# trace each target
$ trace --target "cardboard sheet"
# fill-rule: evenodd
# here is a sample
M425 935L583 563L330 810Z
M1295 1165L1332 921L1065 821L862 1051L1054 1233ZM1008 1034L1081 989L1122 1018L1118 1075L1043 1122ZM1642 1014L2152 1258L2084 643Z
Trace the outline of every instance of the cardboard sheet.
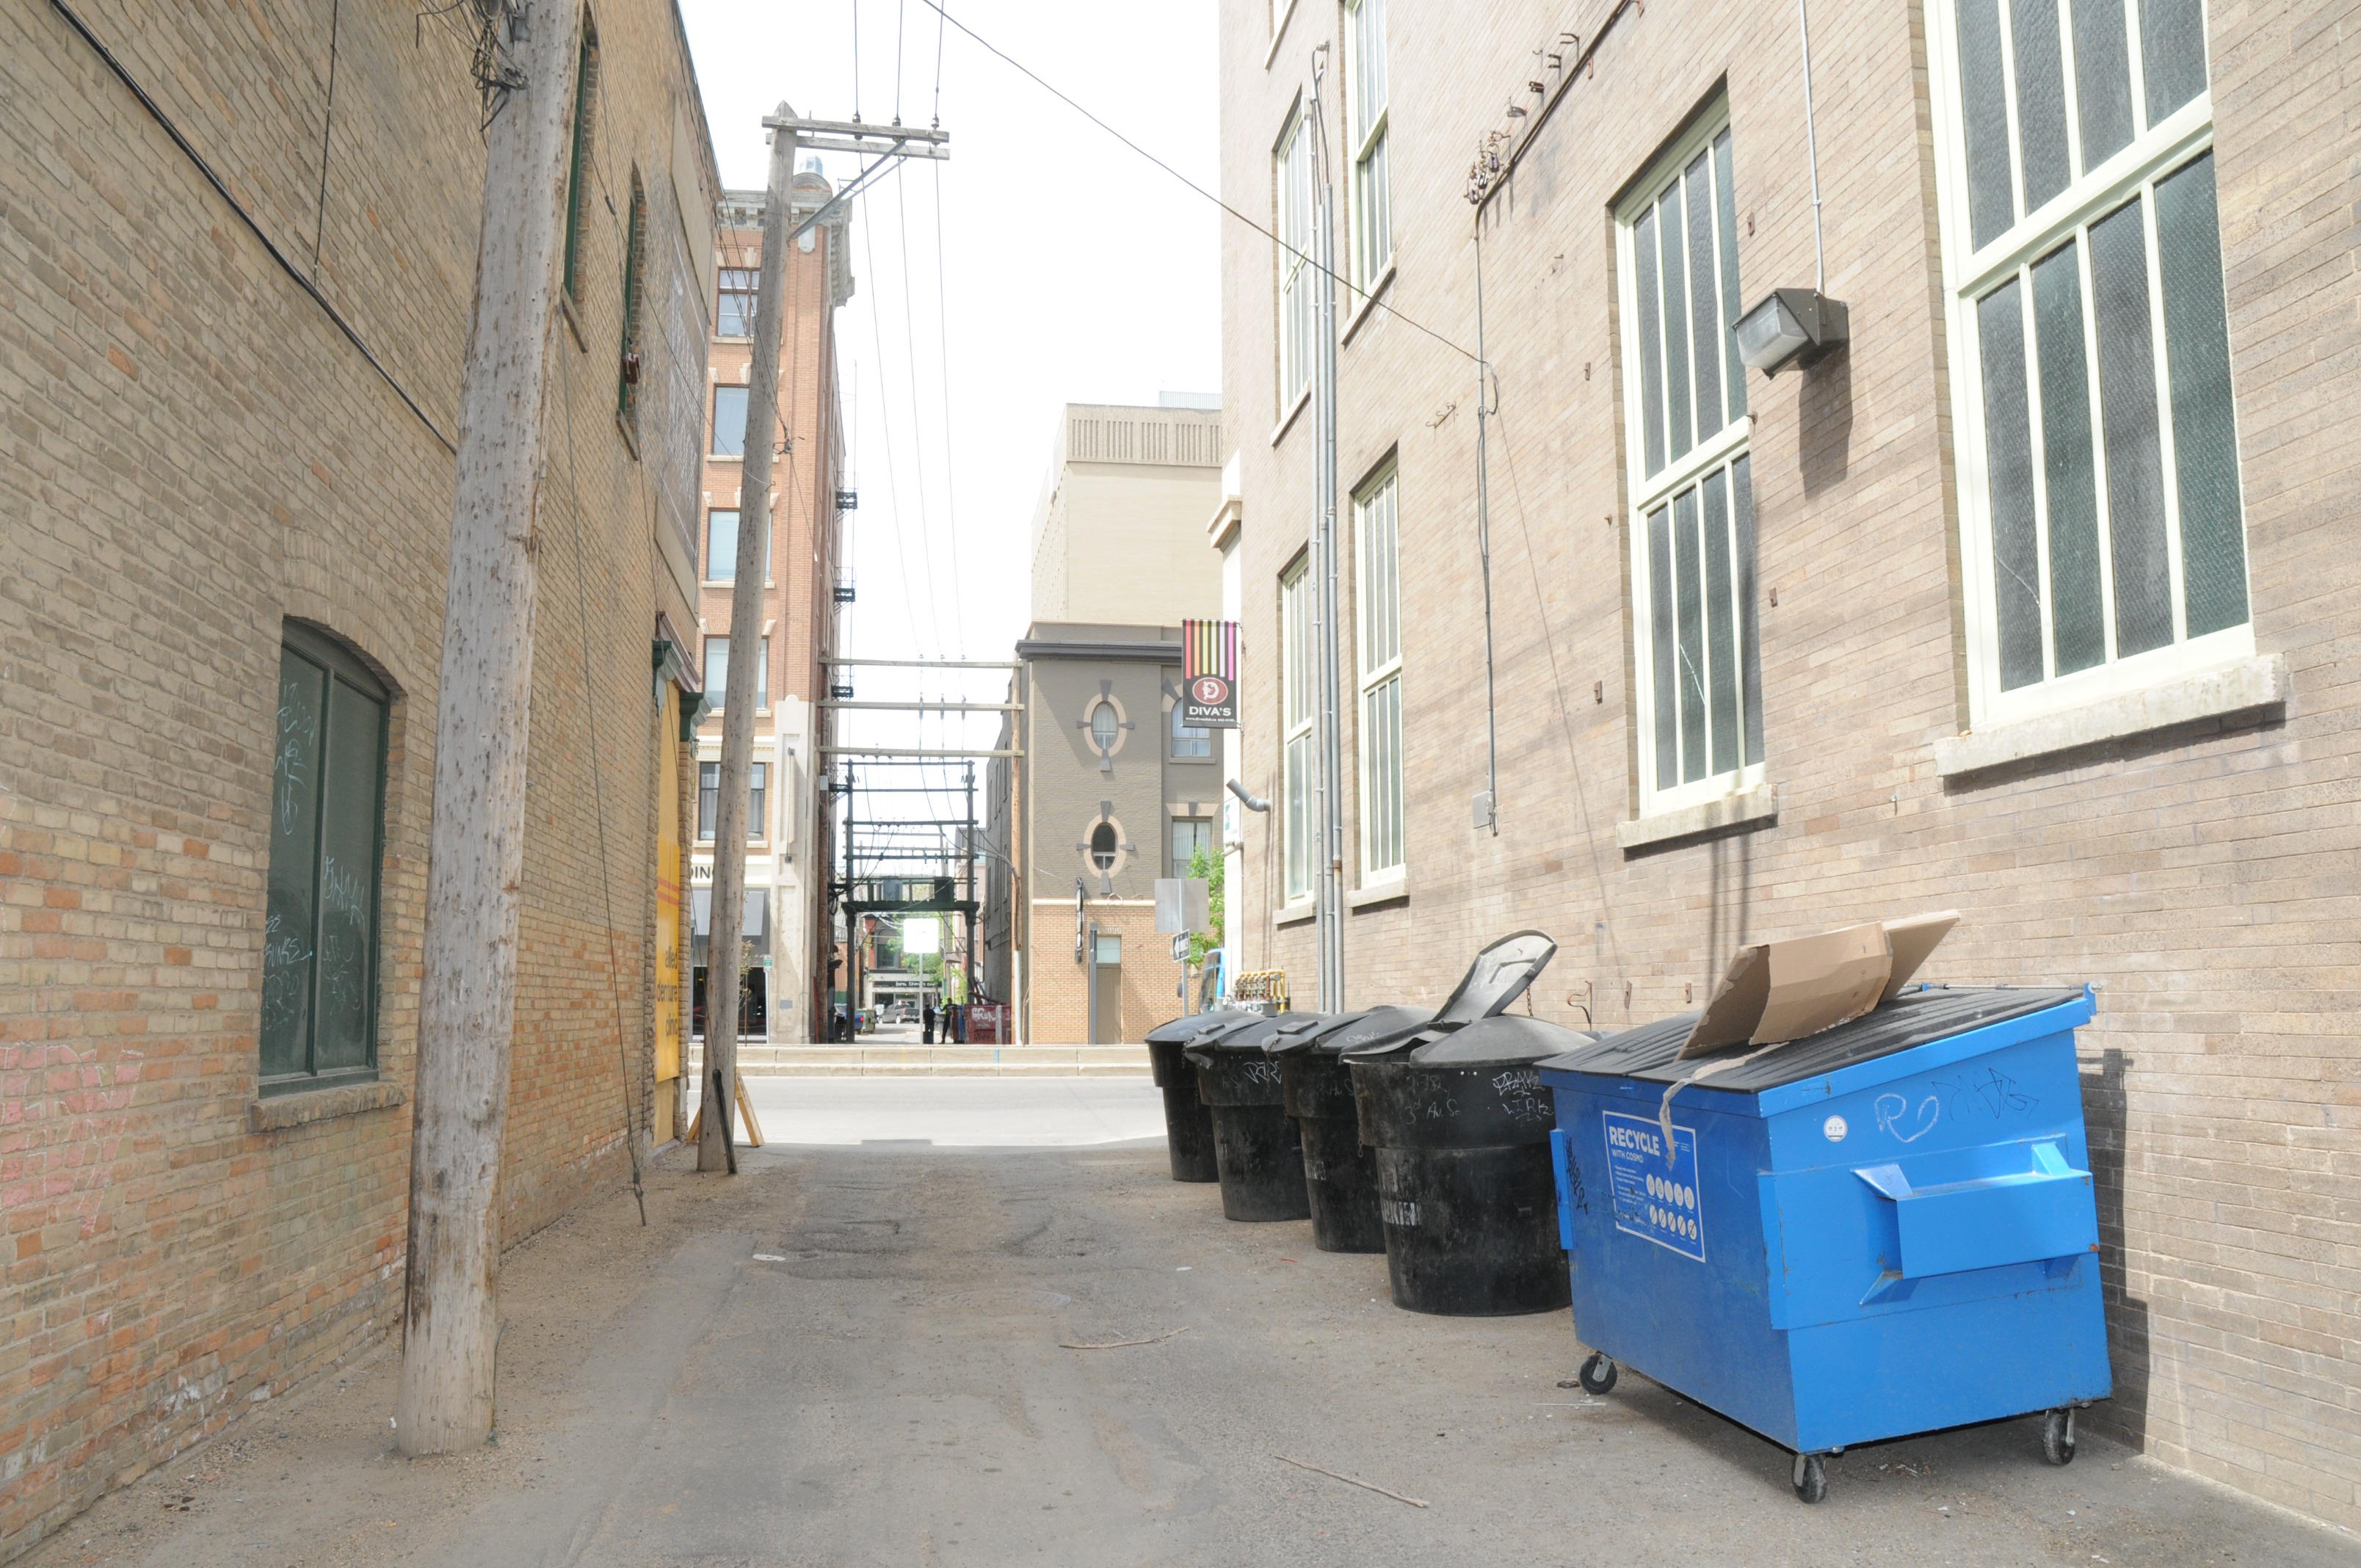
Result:
M1679 1055L1680 1060L1708 1055L1741 1045L1768 1046L1804 1038L1863 1015L1900 992L1960 918L1954 911L1885 922L1862 924L1798 938L1749 945L1736 952Z

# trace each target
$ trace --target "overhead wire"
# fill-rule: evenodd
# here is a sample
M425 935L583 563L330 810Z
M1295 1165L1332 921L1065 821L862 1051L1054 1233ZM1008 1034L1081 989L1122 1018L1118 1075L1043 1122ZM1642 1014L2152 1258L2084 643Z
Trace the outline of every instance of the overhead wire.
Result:
M1102 131L1246 226L1273 242L1298 263L1334 279L1349 291L1359 291L1353 280L1321 265L1315 258L1288 244L1279 235L1202 186L1120 131L1027 66L981 36L962 21L950 16L939 0L922 0L952 27L1060 100ZM1468 359L1481 363L1479 355L1442 333L1404 313L1384 298L1372 296L1367 303Z

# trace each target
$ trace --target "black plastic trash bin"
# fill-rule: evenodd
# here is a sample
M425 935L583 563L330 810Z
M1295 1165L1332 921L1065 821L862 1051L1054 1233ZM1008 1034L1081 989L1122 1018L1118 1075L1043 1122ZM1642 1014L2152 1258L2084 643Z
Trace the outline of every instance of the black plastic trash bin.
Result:
M1280 1014L1252 1025L1191 1040L1184 1053L1196 1069L1199 1093L1211 1113L1224 1216L1230 1220L1253 1223L1306 1219L1310 1214L1298 1128L1286 1113L1279 1065L1265 1050L1273 1040L1314 1032L1333 1021L1328 1015Z
M1210 1182L1217 1179L1213 1123L1209 1110L1198 1095L1195 1069L1183 1058L1183 1047L1194 1039L1265 1022L1257 1014L1233 1010L1187 1015L1157 1026L1147 1034L1153 1079L1162 1094L1172 1180L1187 1182Z
M1280 1062L1284 1109L1298 1125L1314 1244L1320 1250L1339 1253L1377 1253L1384 1251L1373 1157L1361 1142L1349 1075L1338 1054L1341 1050L1407 1037L1432 1021L1426 1009L1395 1005L1340 1016L1321 1031L1275 1038L1266 1049Z
M1373 1146L1392 1298L1406 1310L1446 1315L1510 1315L1565 1309L1570 1301L1569 1278L1558 1233L1550 1136L1555 1113L1534 1063L1590 1044L1595 1036L1526 1016L1500 1014L1444 1033L1426 1029L1398 1045L1345 1058L1352 1073L1362 1141Z

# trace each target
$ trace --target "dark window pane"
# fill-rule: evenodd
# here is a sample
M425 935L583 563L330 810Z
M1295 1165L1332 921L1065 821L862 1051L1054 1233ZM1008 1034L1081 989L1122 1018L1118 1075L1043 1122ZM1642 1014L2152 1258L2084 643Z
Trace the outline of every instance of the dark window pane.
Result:
M1691 341L1696 396L1697 435L1701 439L1724 426L1720 386L1723 356L1720 339L1721 323L1716 298L1719 271L1714 255L1716 218L1712 211L1708 154L1700 154L1688 169L1685 177L1689 279L1692 291Z
M2019 133L2026 207L2029 213L2062 191L2070 179L2062 61L2059 28L2058 0L2013 0L2011 14L2016 75Z
M1704 678L1703 569L1698 535L1699 523L1697 490L1693 488L1676 497L1674 505L1674 535L1678 565L1675 595L1677 609L1676 649L1683 783L1706 777L1706 694Z
M1678 184L1660 197L1657 211L1663 243L1662 275L1664 292L1663 326L1667 392L1668 457L1676 459L1691 449L1696 438L1691 403L1688 356L1688 291L1685 275L1686 245Z
M320 790L326 710L326 672L291 650L282 651L272 802L272 827L266 921L263 993L259 1029L260 1071L265 1078L307 1071L315 938Z
M2175 440L2188 635L2200 636L2246 621L2248 614L2238 466L2232 403L2213 165L2209 152L2157 184L2156 195L2169 389Z
M1730 420L1734 421L1747 412L1745 376L1735 336L1735 325L1745 308L1740 286L1732 160L1731 133L1724 131L1714 143L1715 170L1719 225L1723 315L1722 327Z
M1960 0L1957 14L1972 242L1979 248L2007 230L2015 221L1997 0Z
M315 1006L313 1070L322 1072L367 1067L371 1059L380 773L384 717L382 706L342 681L331 684L321 843L317 995Z
M740 514L737 510L714 510L708 513L708 542L706 577L708 581L734 582Z
M1740 696L1736 676L1737 654L1726 475L1719 470L1708 475L1702 487L1705 604L1711 769L1716 773L1735 771L1741 764Z
M2174 640L2158 422L2158 393L2141 204L2136 199L2092 226L2090 237L2114 587L2117 655L2123 657L2166 645Z
M748 839L761 841L766 838L766 800L767 769L765 763L757 762L750 764L748 814Z
M1674 578L1670 535L1670 508L1659 506L1646 520L1649 554L1651 653L1654 740L1654 787L1666 790L1678 782L1678 729L1675 691Z
M714 415L712 454L724 456L743 456L748 389L742 386L718 386L714 391Z
M1764 755L1763 697L1760 666L1754 518L1752 503L1750 457L1742 455L1730 466L1740 636L1741 678L1747 765L1762 762Z
M2142 62L2148 124L2154 125L2197 95L2206 85L2204 26L2201 0L2141 0Z
M2094 456L2092 450L2082 296L2077 248L2071 242L2034 267L2034 291L2048 515L2055 670L2060 674L2097 665L2105 656Z
M1977 302L1978 340L1982 368L1998 643L2003 689L2011 689L2039 681L2044 674L2037 534L2020 284L2013 279Z
M698 766L699 776L697 800L697 837L701 840L711 840L715 837L718 816L719 763L705 762Z
M2127 37L2122 0L2074 0L2072 14L2079 116L2084 169L2087 172L2129 143L2133 131Z
M730 641L728 636L708 636L704 643L703 689L711 710L719 711L725 707Z
M1663 383L1659 326L1661 307L1659 264L1653 208L1641 214L1634 226L1635 285L1637 299L1637 318L1633 334L1639 345L1642 419L1646 475L1652 477L1664 467L1665 457L1662 405Z

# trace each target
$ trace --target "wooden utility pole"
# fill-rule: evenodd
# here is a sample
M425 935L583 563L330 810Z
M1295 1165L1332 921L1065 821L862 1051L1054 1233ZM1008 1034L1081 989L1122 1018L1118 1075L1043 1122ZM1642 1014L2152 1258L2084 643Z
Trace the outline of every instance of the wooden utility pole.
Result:
M742 455L739 531L725 686L708 948L708 1011L697 1168L701 1172L736 1169L732 1142L750 778L761 645L762 599L771 530L772 474L778 420L778 378L796 131L784 124L773 129ZM782 103L775 118L787 121L794 112Z
M394 1421L399 1446L409 1455L457 1452L478 1445L492 1427L500 1237L495 1204L509 1085L522 870L538 503L550 370L559 328L556 303L579 24L577 6L506 7L491 21L510 68L489 128L474 310L463 377L437 718L409 1219L403 1364Z

